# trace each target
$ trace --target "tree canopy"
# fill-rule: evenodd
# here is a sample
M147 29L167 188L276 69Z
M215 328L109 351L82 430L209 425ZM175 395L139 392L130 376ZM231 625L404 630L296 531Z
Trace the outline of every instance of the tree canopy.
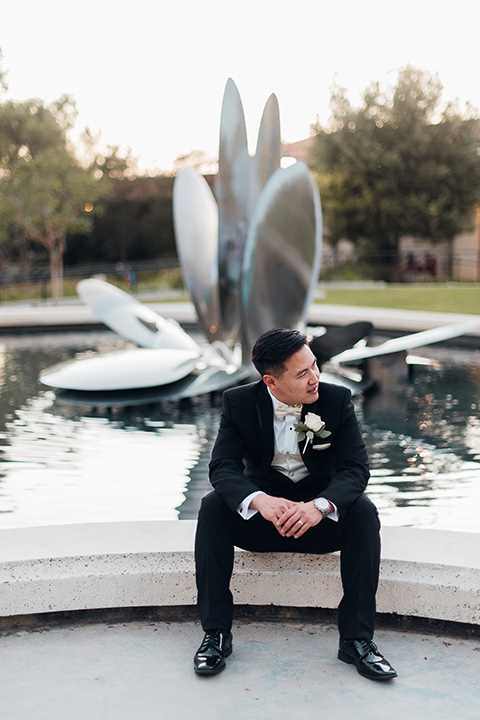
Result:
M53 297L56 302L62 293L63 259L68 231L88 230L90 223L90 212L94 209L94 204L101 193L101 187L98 181L81 167L65 146L60 145L45 150L28 162L22 163L12 173L6 194L13 224L27 237L32 241L37 242L47 249L49 255Z
M443 89L438 77L409 66L399 71L396 87L389 91L382 89L379 83L372 84L364 93L362 106L358 108L351 106L344 88L334 87L331 98L332 119L328 126L314 125L316 134L310 161L319 183L328 235L334 245L341 237L369 245L380 253L396 254L400 237L408 235L437 242L450 239L471 226L474 206L480 199L480 117L470 108L461 113L456 103L442 103Z
M0 242L6 247L15 245L22 256L27 257L27 243L37 243L47 250L49 256L52 291L55 302L62 295L63 259L68 233L89 233L95 211L102 206L98 201L110 194L112 180L125 177L133 160L128 156L122 158L117 147L109 147L105 155L96 150L96 139L85 133L85 163L80 163L67 139L67 130L72 126L76 113L75 102L68 96L64 96L48 107L39 99L20 102L9 101L0 105Z

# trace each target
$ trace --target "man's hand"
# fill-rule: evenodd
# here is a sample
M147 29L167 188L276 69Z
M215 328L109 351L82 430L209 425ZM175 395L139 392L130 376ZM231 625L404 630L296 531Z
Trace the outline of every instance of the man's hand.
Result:
M302 502L296 502L282 498L279 498L263 493L253 498L250 505L253 509L258 510L265 519L273 523L280 534L285 537L292 537L296 539L300 537L310 528L318 524L323 518L322 512L317 509L312 501L306 503Z
M292 501L282 498L271 496L265 493L263 493L253 498L250 504L251 508L256 510L267 520L275 524L278 530L278 520L290 509L294 508L296 504Z
M313 501L305 503L301 502L295 503L284 512L276 521L277 528L281 535L287 537L292 537L296 539L300 538L307 530L322 521L324 515L315 506Z

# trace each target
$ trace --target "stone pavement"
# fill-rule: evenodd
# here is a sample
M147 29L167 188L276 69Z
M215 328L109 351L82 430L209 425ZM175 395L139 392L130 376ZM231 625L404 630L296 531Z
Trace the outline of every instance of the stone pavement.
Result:
M257 720L328 717L334 720L418 719L422 718L476 720L480 717L480 638L463 638L388 629L379 629L375 638L380 649L396 668L399 677L384 684L360 677L354 667L337 660L337 631L335 625L294 622L263 622L240 620L234 623L234 650L223 673L213 677L197 677L193 671L192 658L202 636L201 627L195 622L142 621L99 623L23 630L0 637L0 716L2 720L156 720L162 719Z

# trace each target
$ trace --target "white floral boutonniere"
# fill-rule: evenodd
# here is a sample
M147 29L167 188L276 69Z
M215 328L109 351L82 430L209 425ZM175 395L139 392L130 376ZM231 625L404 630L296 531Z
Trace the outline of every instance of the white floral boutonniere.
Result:
M309 442L313 442L313 438L316 436L322 439L324 439L330 436L331 432L325 429L325 424L321 417L313 413L310 412L305 415L304 422L297 423L294 427L297 434L297 438L299 443L306 440L302 453L303 454ZM330 443L317 446L313 449L325 449L330 447Z

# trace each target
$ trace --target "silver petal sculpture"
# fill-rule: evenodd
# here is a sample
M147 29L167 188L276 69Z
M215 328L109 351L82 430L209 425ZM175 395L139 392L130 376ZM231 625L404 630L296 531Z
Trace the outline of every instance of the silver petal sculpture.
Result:
M199 362L198 353L193 350L166 348L134 348L110 353L98 353L91 357L76 361L67 361L42 371L40 378L44 384L63 389L73 389L79 391L119 391L172 384L192 374Z
M272 326L296 326L304 322L307 308L319 273L321 242L321 213L318 189L306 165L299 163L285 170L280 170L281 144L278 102L275 94L270 96L264 108L254 157L249 157L243 108L238 90L233 80L228 79L222 105L219 153L219 169L214 188L216 199L218 223L216 250L218 269L218 292L208 294L219 298L219 322L214 322L216 337L233 345L240 340L242 344L244 362L248 362L253 339ZM174 189L174 219L178 251L186 284L189 289L207 339L212 340L212 334L208 329L212 324L211 316L206 314L206 303L201 304L191 291L203 271L195 260L204 244L209 261L214 257L210 222L206 230L205 217L213 215L213 204L208 200L209 208L198 209L201 194L188 194L184 189L186 179L182 172L176 179ZM210 288L210 284L204 279L203 286Z
M320 266L321 252L321 209L316 186L306 165L297 163L287 168L277 170L269 180L258 202L251 222L244 255L242 293L242 347L245 354L250 352L256 338L263 332L273 327L304 327Z
M261 193L273 173L280 167L281 155L281 143L279 109L276 96L272 93L265 106L260 125L255 156L252 160L253 164L251 169L250 186L249 219L252 216Z
M224 333L220 315L218 251L218 211L215 199L205 179L192 168L185 168L177 175L174 186L173 201L174 224L178 250L182 268L184 280L197 313L202 331L210 342L224 339Z
M223 328L234 338L238 335L240 318L239 300L240 290L240 276L243 250L247 232L249 209L249 181L251 161L248 151L246 131L243 107L238 90L233 80L229 79L225 89L221 114L218 174L215 181L215 193L218 205L218 221L219 229L218 240L219 292Z
M197 356L202 353L198 345L190 336L188 336L176 321L164 318L148 307L120 289L99 279L89 278L78 282L77 287L77 292L80 298L85 304L90 306L96 316L102 320L106 325L123 337L145 348L161 348L196 351Z

